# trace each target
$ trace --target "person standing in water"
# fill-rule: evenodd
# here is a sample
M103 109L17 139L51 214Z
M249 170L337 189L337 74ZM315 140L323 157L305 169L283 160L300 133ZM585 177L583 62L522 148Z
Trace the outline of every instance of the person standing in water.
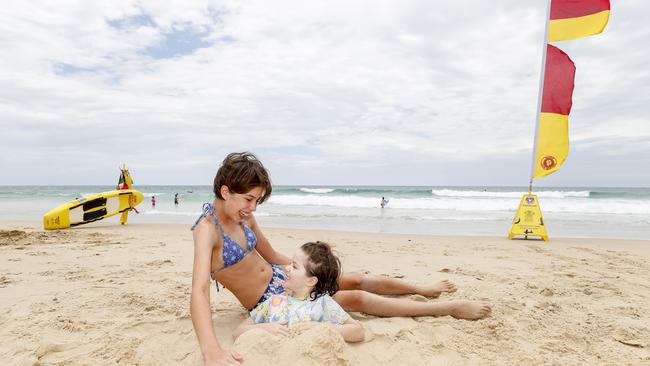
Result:
M174 200L174 205L177 206L178 206L179 202L178 195L178 193L175 193Z
M387 205L388 201L388 200L384 198L386 197L382 197L381 200L380 207L383 208Z
M151 201L152 208L155 208L156 204L156 200L155 196L152 196Z

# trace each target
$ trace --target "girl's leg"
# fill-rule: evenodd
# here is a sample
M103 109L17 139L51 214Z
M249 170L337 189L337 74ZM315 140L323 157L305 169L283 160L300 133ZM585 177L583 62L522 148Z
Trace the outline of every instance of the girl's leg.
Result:
M440 281L432 285L424 286L417 286L401 280L383 276L369 275L354 272L350 273L343 273L339 278L338 282L340 290L362 290L377 294L386 295L394 295L419 294L430 298L437 297L443 292L454 292L457 290L455 285L447 280Z
M347 311L358 312L362 312L373 315L389 317L392 316L444 316L449 315L456 318L473 320L483 318L491 312L492 304L482 301L469 301L463 300L432 302L423 302L400 298L388 298L360 290L343 290L338 292L332 297Z

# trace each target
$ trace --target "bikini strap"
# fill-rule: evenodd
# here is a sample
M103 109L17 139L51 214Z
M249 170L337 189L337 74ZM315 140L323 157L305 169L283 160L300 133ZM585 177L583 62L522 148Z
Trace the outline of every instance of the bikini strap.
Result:
M205 215L210 214L212 215L216 226L220 232L224 244L225 246L225 242L224 233L220 225L212 204L208 203L207 203L203 205L204 213ZM211 273L211 279L215 281L215 286L218 293L219 291L219 284L216 278L216 271Z
M214 207L209 203L204 203L202 207L203 211L194 224L191 228L192 231L199 224L200 220L208 215L214 216L215 224L223 236L223 232L218 222L218 220L214 211ZM216 272L212 272L210 276L213 281L214 279L217 292L219 291L219 285L215 275Z
M220 225L213 206L211 203L204 203L202 207L203 212L201 214L194 224L191 228L192 231L197 226L201 219L209 215L213 217L215 224L215 225L223 237L224 233L223 230Z
M249 252L253 250L254 247L255 249L256 243L256 237L254 231L244 222L242 222L242 225L245 235L247 246ZM248 238L249 234L249 231L255 238L254 242L249 242Z
M201 215L200 215L192 226L191 229L193 231L203 217L204 218L209 212L209 203L204 203L202 208L202 212Z

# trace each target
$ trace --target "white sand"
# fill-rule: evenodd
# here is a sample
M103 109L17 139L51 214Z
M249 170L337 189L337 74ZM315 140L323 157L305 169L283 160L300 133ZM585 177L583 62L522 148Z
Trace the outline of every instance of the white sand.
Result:
M278 229L265 232L275 247L288 255L307 240L324 240L333 244L347 271L368 271L374 274L397 277L421 284L448 278L458 285L459 291L442 299L488 299L496 305L492 316L480 321L461 321L449 317L379 318L362 314L351 314L364 325L369 340L361 344L348 345L335 333L324 327L282 339L257 331L247 333L234 343L229 333L247 314L226 289L212 295L213 318L221 345L234 348L246 357L246 365L440 365L607 364L650 364L650 241L554 239L548 243L533 241L511 241L497 237L448 237L372 234ZM0 360L6 365L87 365L91 364L162 365L201 365L201 357L188 312L193 250L190 228L183 225L120 225L106 221L59 232L44 232L36 223L7 223L0 230Z

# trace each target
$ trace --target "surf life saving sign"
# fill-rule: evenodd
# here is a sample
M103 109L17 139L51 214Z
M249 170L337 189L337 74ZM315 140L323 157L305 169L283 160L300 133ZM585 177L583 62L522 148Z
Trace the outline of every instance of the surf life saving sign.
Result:
M551 0L547 8L546 25L544 35L542 65L540 76L536 124L531 173L528 193L523 196L509 235L511 240L515 233L527 236L527 231L538 232L543 239L548 239L536 196L531 193L534 179L544 177L557 171L567 158L569 150L569 141L568 118L571 108L576 68L573 62L565 52L547 42L569 40L601 33L608 22L610 11L610 0ZM521 229L518 222L528 218L534 221L538 217L539 224L536 230L531 223L527 228ZM535 210L527 201L534 201Z
M523 236L527 240L529 236L534 237L538 237L545 241L549 239L542 215L537 196L532 194L527 194L522 197L519 207L512 223L508 238L512 239L517 236Z

